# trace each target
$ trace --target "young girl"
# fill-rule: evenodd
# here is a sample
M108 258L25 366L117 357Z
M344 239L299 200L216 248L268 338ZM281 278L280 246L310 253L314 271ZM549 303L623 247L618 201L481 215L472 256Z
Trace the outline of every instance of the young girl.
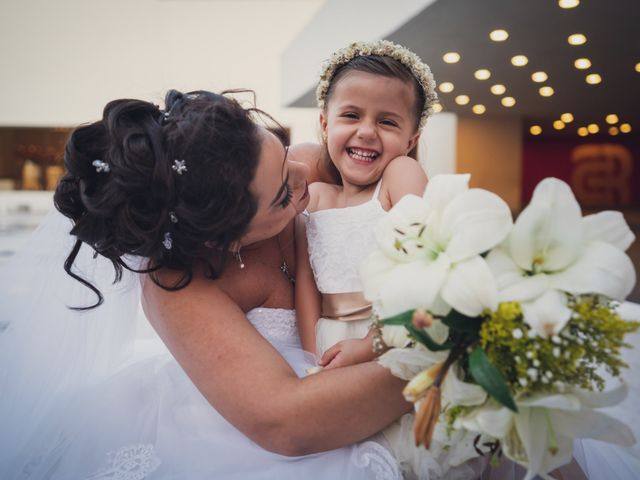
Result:
M298 225L299 253L296 292L296 306L301 339L304 348L321 356L320 365L329 368L373 360L372 335L369 331L371 306L364 298L358 272L359 264L374 248L373 228L381 217L403 196L410 193L422 195L428 178L414 157L420 131L437 99L434 80L428 67L413 53L386 40L369 43L356 43L335 53L325 66L317 92L324 151L324 160L335 175L335 184L318 182L310 185L309 217Z

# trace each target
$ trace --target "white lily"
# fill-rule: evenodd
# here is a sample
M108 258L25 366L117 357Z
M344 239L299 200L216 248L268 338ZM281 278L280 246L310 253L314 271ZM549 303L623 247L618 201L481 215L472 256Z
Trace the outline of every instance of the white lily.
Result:
M528 468L525 480L531 480L536 474L543 475L571 461L574 438L591 438L629 447L635 443L633 434L627 425L594 409L619 403L626 396L627 390L625 383L621 384L609 392L595 392L572 389L562 393L529 396L516 399L518 414L492 400L465 416L457 418L455 426L494 437L500 439L506 456Z
M422 198L412 195L405 196L389 212L376 228L376 239L379 249L363 262L360 272L366 297L373 302L381 316L388 317L413 308L424 308L436 314L445 314L452 308L468 316L478 316L487 308L493 310L497 305L497 289L490 269L480 254L489 250L504 240L512 226L510 210L504 201L494 194L485 190L468 188L469 175L438 175L431 179Z
M604 212L583 218L578 204L568 184L554 178L548 178L539 183L534 192L531 202L519 216L506 242L488 255L487 261L496 278L500 301L520 301L525 321L541 336L546 337L556 334L564 327L571 315L564 292L572 294L602 294L616 300L622 300L629 294L635 283L635 273L632 262L624 252L635 238L619 212Z

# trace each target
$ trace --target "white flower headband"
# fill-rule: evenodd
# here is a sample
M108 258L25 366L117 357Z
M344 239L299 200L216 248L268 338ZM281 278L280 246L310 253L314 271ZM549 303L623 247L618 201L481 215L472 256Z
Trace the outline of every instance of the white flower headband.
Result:
M433 112L433 105L439 101L435 90L436 84L430 69L417 55L404 47L387 40L378 40L371 42L356 42L333 53L329 59L324 63L316 93L317 104L320 108L324 108L329 87L337 69L357 57L373 55L389 57L402 63L414 75L424 92L425 102L420 116L419 129L423 128L427 119Z

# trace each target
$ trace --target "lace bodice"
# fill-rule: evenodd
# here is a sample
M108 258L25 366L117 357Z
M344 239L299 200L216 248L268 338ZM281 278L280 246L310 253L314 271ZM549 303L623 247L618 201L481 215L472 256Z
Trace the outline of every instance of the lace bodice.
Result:
M322 293L340 293L362 291L362 287L358 271L360 263L375 249L375 243L373 229L385 212L376 195L373 199L363 204L351 207L322 210L308 214L306 231L310 261L318 289Z
M297 328L295 310L278 308L256 308L247 312L246 316L260 334L269 340L290 341L298 341L298 332Z

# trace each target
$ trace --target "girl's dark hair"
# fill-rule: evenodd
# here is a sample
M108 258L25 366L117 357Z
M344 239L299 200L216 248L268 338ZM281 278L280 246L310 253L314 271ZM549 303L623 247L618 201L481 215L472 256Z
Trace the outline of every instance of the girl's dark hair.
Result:
M124 256L131 255L148 258L147 267L136 272L148 273L155 283L168 290L177 290L190 284L196 262L204 262L212 279L220 274L230 244L241 237L256 212L257 202L249 189L257 168L261 145L259 129L251 115L262 112L254 108L243 108L237 101L222 94L200 91L185 94L171 89L166 95L164 112L154 104L138 100L115 100L106 105L102 120L77 128L67 142L64 159L66 172L55 190L54 201L56 208L75 223L70 233L78 238L65 263L67 273L94 291L99 299L90 309L101 304L104 299L96 287L71 270L82 243L86 243L98 253L111 261L115 269L115 282L121 279L123 268L130 270ZM162 284L156 272L162 268L183 272L178 281L170 285ZM176 160L184 161L187 170L179 174L173 167ZM110 171L100 171L94 164L95 159L105 162ZM164 241L168 233L172 245ZM208 248L204 242L217 248Z
M358 71L393 78L397 78L413 86L415 94L414 110L415 128L419 128L421 116L425 102L425 94L423 88L410 70L399 61L387 56L373 55L366 55L364 56L358 56L337 68L330 82L325 101L325 108L329 103L336 86L340 80L348 73L354 71ZM339 172L331 160L327 148L326 143L324 141L322 159L325 169L329 171L334 181L338 184L343 184ZM417 144L408 154L408 156L417 160Z

